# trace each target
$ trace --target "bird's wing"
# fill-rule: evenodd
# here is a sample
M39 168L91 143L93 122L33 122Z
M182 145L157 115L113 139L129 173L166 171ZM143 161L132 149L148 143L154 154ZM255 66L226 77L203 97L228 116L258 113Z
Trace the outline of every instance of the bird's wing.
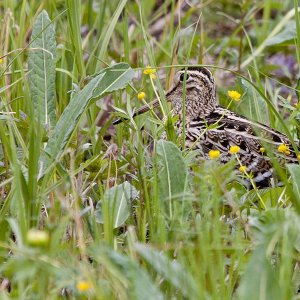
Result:
M202 135L202 143L205 139L207 149L218 149L222 152L228 152L230 146L237 145L241 148L241 153L251 155L264 156L263 148L273 152L277 157L287 160L297 161L297 159L290 142L287 136L263 124L256 122L250 120L221 107L217 107L214 112L205 118L205 120L199 118L189 122L187 130L187 135L191 140L195 141L195 138ZM289 149L289 154L279 153L277 149L280 144L285 144Z
M232 156L229 152L231 146L236 145L240 147L238 155L240 164L247 166L247 172L252 173L254 181L261 186L267 186L269 178L271 178L273 173L271 161L267 154L271 152L276 158L280 165L287 163L294 163L298 161L291 144L287 136L263 124L249 120L248 119L221 107L217 107L214 112L205 118L205 120L198 118L188 122L186 133L187 142L187 146L200 149L204 156L208 158L209 150L215 149L221 152L220 161L225 162L230 160ZM284 144L288 147L288 151L281 153L277 150L280 144Z

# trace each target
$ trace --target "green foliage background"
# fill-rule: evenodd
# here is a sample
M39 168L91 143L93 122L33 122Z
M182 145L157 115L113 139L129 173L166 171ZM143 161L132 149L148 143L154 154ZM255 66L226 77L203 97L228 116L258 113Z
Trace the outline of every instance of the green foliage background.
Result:
M230 109L286 133L297 145L299 122L298 86L300 54L300 27L297 1L230 1L166 1L92 0L20 1L0 1L1 17L0 42L0 260L0 299L298 299L300 286L299 260L300 242L300 165L290 165L279 174L283 182L282 186L248 191L240 182L240 175L234 169L234 160L223 166L216 161L195 160L196 154L178 140L164 92L170 87L176 68L192 65L208 65L216 77L219 102L226 107L229 102L226 91L234 89L242 94L241 102L231 104ZM157 97L161 98L161 108L133 119L133 111ZM147 65L157 68L156 79L142 73ZM127 121L115 126L111 125L114 119L121 117ZM147 97L141 102L137 96L142 90ZM163 131L167 132L168 141L160 139Z

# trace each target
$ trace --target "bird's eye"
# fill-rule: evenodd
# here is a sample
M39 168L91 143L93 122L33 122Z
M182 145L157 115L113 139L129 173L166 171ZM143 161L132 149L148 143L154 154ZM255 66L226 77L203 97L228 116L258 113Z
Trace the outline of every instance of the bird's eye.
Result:
M184 80L184 74L183 72L180 76L180 81L183 82ZM186 74L186 82L188 80L189 76L189 74Z

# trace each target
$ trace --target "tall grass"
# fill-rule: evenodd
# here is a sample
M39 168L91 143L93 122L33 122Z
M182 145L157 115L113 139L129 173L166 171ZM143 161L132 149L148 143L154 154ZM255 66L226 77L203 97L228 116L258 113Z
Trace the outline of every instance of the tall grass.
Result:
M299 75L299 21L297 1L272 2L267 0L258 2L206 1L182 2L172 1L55 1L3 1L0 5L2 13L0 63L0 173L0 291L1 299L296 299L300 284L299 274L300 222L299 165L288 166L281 175L285 185L262 190L247 191L239 182L233 160L224 166L215 161L197 160L195 151L186 149L184 143L177 139L173 125L176 120L172 115L164 95L172 80L175 67L201 63L210 65L217 79L219 103L228 106L227 89L238 89L243 95L240 104L229 107L251 119L256 119L284 132L296 141L299 132L298 101L295 92ZM30 36L43 9L55 29L56 57L45 45L33 47L36 41L52 40L48 28L43 22L38 39ZM45 103L44 94L52 89L55 95L55 123L46 127L39 117L37 103ZM144 104L136 96L141 91L145 91L147 103L159 96L164 114L154 111L132 119L134 110ZM55 66L55 84L39 86L42 96L37 98L28 82L49 77L48 64ZM142 73L148 64L157 68L156 79ZM112 127L112 119L122 117L126 122ZM284 76L270 64L276 58ZM170 141L160 140L165 130ZM285 59L292 60L292 71Z

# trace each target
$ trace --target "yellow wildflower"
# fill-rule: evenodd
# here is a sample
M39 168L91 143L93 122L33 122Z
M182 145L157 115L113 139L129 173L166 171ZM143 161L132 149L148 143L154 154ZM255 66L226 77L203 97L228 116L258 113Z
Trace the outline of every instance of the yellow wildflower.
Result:
M265 153L266 149L263 147L261 147L260 150L261 153Z
M297 156L297 159L300 160L300 152Z
M155 68L151 68L151 66L147 66L145 70L142 72L146 75L150 75L156 72L156 69Z
M150 78L154 80L156 79L156 75L154 74L150 74Z
M220 151L218 150L210 150L208 154L210 159L216 159L220 157Z
M243 165L242 164L239 168L239 170L241 173L245 173L247 169L247 167Z
M229 97L233 100L236 101L240 101L241 95L240 93L234 90L229 91L227 92Z
M143 92L138 93L138 98L139 100L143 100L146 96L145 92L141 91Z
M288 145L284 144L280 144L278 147L278 152L282 153L286 155L289 155L290 153Z
M78 291L83 292L85 292L91 289L92 286L90 282L83 280L79 281L78 281L76 286Z
M240 151L240 147L236 145L232 146L231 146L229 151L231 155L232 154L236 154Z
M3 61L3 58L0 58L0 65Z

